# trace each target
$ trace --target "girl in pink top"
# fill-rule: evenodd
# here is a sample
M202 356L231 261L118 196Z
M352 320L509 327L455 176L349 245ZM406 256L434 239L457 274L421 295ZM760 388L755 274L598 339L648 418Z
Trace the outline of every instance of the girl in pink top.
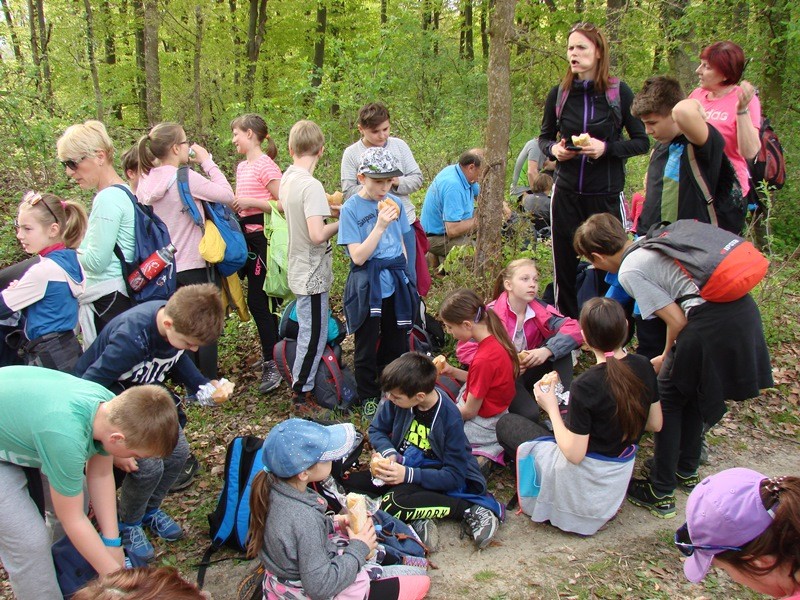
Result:
M236 176L236 196L233 206L237 212L244 231L248 247L248 257L245 267L248 280L247 291L248 306L258 330L262 351L262 379L259 389L261 393L268 393L280 385L281 377L272 358L274 346L277 340L278 321L274 312L277 300L267 296L263 290L266 273L267 240L264 234L264 214L272 211L271 201L277 201L281 172L274 159L277 155L277 148L269 136L267 126L263 118L255 114L245 114L231 121L232 141L238 153L246 155L246 159L238 164ZM262 151L262 143L267 140L267 152Z
M733 42L725 41L712 44L704 49L700 56L701 61L696 71L699 77L699 87L692 91L689 97L699 101L707 113L707 121L719 131L725 140L725 151L735 170L742 188L743 195L747 195L751 186L747 162L755 157L760 148L759 128L761 121L761 109L759 100L752 85L746 81L739 83L744 70L745 63L743 49Z
M178 287L193 284L210 282L219 285L219 277L214 267L207 264L200 254L198 248L203 233L185 210L177 186L177 171L180 166L188 164L199 164L208 177L204 177L192 169L188 171L189 187L200 215L204 214L200 200L230 204L234 201L233 190L207 150L198 144L191 144L192 155L190 157L190 143L182 126L175 123L159 123L138 141L138 158L141 177L137 189L137 195L140 202L152 206L154 211L166 224L173 244L176 248L177 281ZM201 372L210 379L217 379L217 345L202 347L197 353L196 361Z

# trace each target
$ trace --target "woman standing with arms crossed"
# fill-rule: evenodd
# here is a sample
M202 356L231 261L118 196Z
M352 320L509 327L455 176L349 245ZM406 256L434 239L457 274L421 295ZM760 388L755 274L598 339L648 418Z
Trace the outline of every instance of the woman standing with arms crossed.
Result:
M560 85L552 88L546 100L539 142L542 153L556 160L551 210L556 303L562 314L574 318L579 314L575 284L578 261L572 245L574 232L592 214L607 212L624 221L624 159L648 152L649 140L642 122L631 115L630 108L634 94L628 85L609 75L609 46L604 34L591 23L577 23L569 32L567 58L570 65ZM582 146L573 145L572 136L578 136L587 132L589 136ZM623 128L631 139L623 140Z

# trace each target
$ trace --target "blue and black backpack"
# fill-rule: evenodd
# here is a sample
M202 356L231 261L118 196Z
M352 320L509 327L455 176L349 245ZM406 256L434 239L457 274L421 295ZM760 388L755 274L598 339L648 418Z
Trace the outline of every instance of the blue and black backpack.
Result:
M177 270L174 256L166 267L155 278L151 280L139 291L133 291L128 284L128 276L138 269L143 262L155 252L169 245L171 241L168 229L164 222L154 213L152 207L141 204L126 186L119 184L113 186L125 191L134 206L134 234L135 240L133 261L126 261L122 250L118 244L114 246L114 253L121 264L123 276L130 300L134 303L139 303L155 300L166 300L175 292L177 285Z

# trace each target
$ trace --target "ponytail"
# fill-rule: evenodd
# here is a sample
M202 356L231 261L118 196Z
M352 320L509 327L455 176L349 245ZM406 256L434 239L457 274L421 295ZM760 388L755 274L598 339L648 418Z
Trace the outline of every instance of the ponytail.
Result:
M144 135L139 140L137 144L137 159L139 172L143 175L147 175L155 167L156 159L149 147L149 143L150 139L149 135Z
M142 136L137 143L139 168L141 174L147 175L156 165L157 159L163 159L174 145L181 143L185 138L185 133L182 126L176 123L168 122L164 122L154 126L147 135Z
M487 321L487 325L490 332L500 343L509 355L511 359L513 367L515 380L519 375L520 367L518 353L508 333L499 317L491 310L483 308Z
M81 242L86 232L88 225L88 216L83 206L79 203L73 200L68 200L62 204L65 215L65 220L62 232L62 238L66 247L73 249L77 249Z
M250 498L250 517L246 548L247 557L251 559L255 558L263 545L264 529L270 506L270 495L275 476L261 469L255 476L251 485Z
M494 299L497 299L505 290L504 282L508 277L508 267L502 269L495 280L492 295Z
M610 393L617 406L616 416L623 434L622 442L631 442L639 437L647 421L648 411L641 399L646 395L647 389L644 383L628 365L613 357L606 355L606 378ZM622 346L627 336L627 320L620 304L615 300L597 297L591 299L584 304L580 314L580 324L587 344L594 349L606 353L611 353Z
M88 224L88 218L85 209L79 202L72 200L66 200L53 194L47 193L39 194L33 191L29 191L25 195L20 206L20 210L32 211L38 221L44 226L49 226L54 223L58 225L61 239L66 247L76 249L84 237Z

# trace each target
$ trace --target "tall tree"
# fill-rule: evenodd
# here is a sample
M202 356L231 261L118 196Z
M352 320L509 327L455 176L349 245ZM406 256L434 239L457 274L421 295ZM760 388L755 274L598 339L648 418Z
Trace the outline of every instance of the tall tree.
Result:
M24 62L19 39L14 26L11 11L7 0L0 0L2 7L5 21L7 25L12 43L12 47L15 58L20 64Z
M325 46L325 39L327 27L327 7L324 0L319 0L317 4L316 17L316 28L314 42L313 73L312 75L311 86L318 89L322 82L324 66Z
M667 58L671 73L675 76L685 89L689 89L696 82L694 74L695 65L689 53L691 50L691 56L697 56L697 49L693 41L694 35L693 28L687 25L685 17L686 9L689 5L689 0L675 0L660 3L662 29L667 43Z
M201 90L201 64L203 33L203 27L204 23L201 4L195 5L195 37L193 61L193 68L194 86L193 93L195 117L195 125L197 131L203 131L202 97Z
M100 5L100 11L102 22L102 26L104 33L104 62L111 67L116 64L117 51L116 46L114 21L110 7L109 0L104 0ZM111 110L112 113L118 121L122 121L122 103L115 101ZM120 12L124 15L128 6L124 3L120 8Z
M144 0L143 5L143 38L146 112L148 125L153 126L161 120L161 90L159 57L158 53L159 45L159 32L160 20L157 0Z
M620 49L625 46L621 43L620 34L621 24L624 16L627 0L607 0L606 9L606 20L605 31L608 38L609 46L612 50L610 57L610 63L613 70L618 67L618 52L612 51L615 49ZM623 77L624 73L617 72L616 75Z
M234 86L237 90L239 88L240 66L241 65L240 52L242 45L240 30L237 21L237 4L236 0L229 0L229 7L231 19L231 26L233 46L234 64L233 78L234 80Z
M480 21L481 44L482 52L482 56L484 60L488 60L489 56L488 18L488 15L490 0L481 0Z
M514 17L516 0L494 0L489 17L490 54L487 72L488 94L488 117L486 131L486 163L481 200L478 205L478 231L474 265L474 273L487 285L486 274L498 272L502 258L501 247L501 228L503 216L503 204L506 188L505 181L506 167L509 148L512 101L510 79L510 49L514 33Z
M763 100L766 105L774 110L780 105L783 94L784 83L788 75L787 70L787 48L789 44L787 37L791 15L790 10L790 4L788 0L773 0L764 10L766 18L762 24L767 27L767 38L772 42L767 44L766 54L764 58L765 72L763 91Z
M462 0L460 7L460 13L461 21L459 47L459 57L470 61L474 60L473 27L473 11L472 0Z
M94 22L92 9L90 0L84 0L84 6L86 22L87 50L87 54L95 99L96 117L98 121L104 121L104 112L102 92L100 86L95 52L94 37Z
M145 46L144 23L144 8L142 2L133 1L134 21L135 60L137 69L135 81L139 119L140 124L148 124L146 83L145 72Z
M250 0L250 4L247 37L247 64L245 73L244 88L244 102L246 107L250 110L254 93L255 77L258 59L265 32L267 0Z
M37 68L37 84L44 94L45 104L52 115L53 109L53 92L48 50L52 26L46 23L44 12L43 0L28 0L28 7L31 36L32 61Z

